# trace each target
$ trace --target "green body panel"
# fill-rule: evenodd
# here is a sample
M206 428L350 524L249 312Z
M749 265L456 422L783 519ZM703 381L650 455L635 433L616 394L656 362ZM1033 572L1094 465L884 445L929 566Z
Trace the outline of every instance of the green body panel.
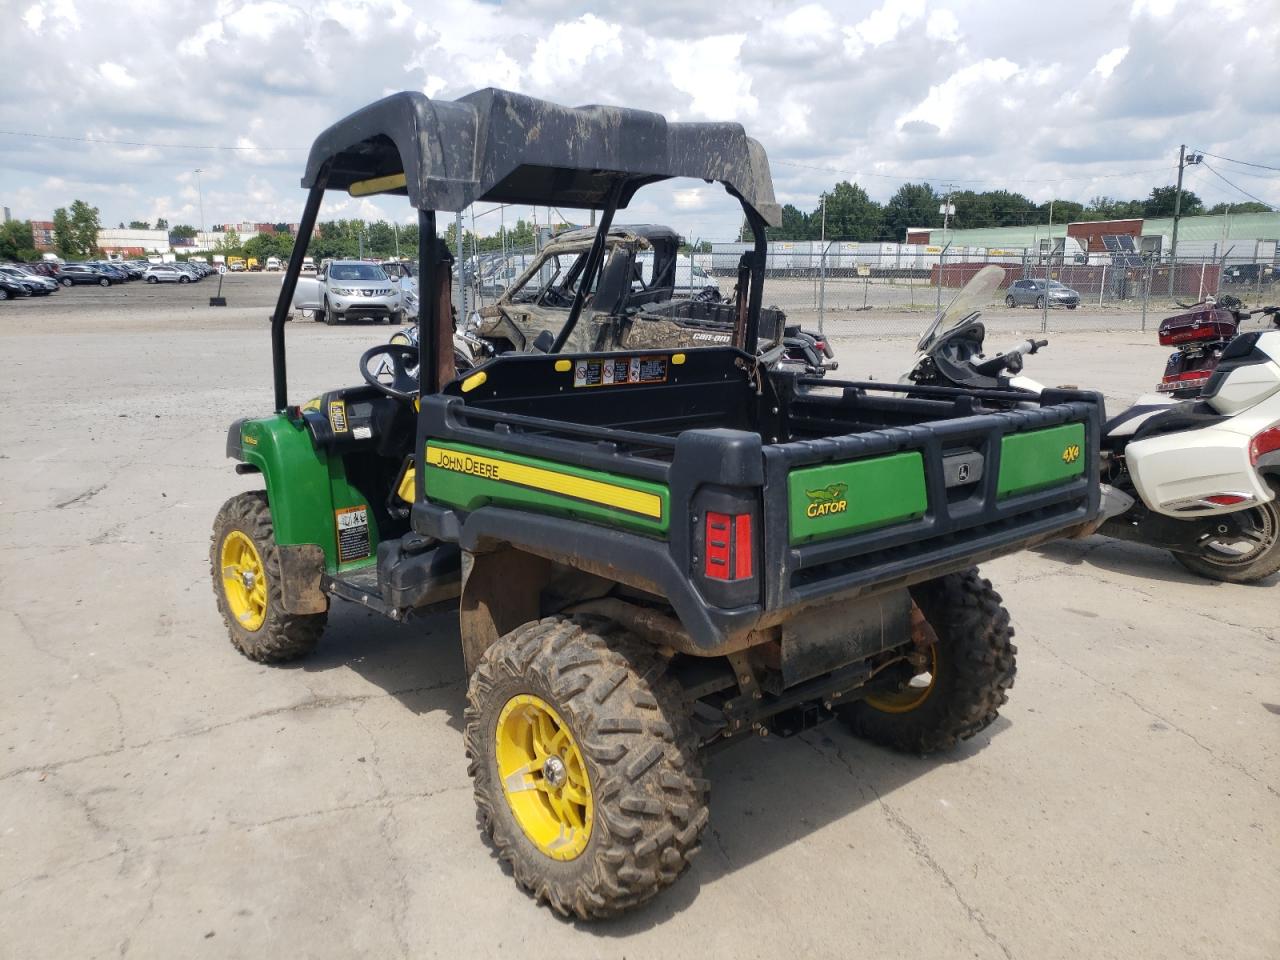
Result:
M997 490L1000 498L1028 492L1058 484L1080 476L1083 472L1086 460L1084 453L1085 431L1083 423L1072 423L1029 432L1007 435L1002 440L1000 467Z
M370 550L367 558L339 565L338 558L335 511L341 508L367 506L364 496L348 483L341 458L324 456L314 448L310 434L302 424L293 422L280 413L269 417L244 421L241 431L243 461L258 467L265 479L276 542L280 544L315 544L323 548L327 573L360 568L376 562L377 530L372 511L368 512Z
M928 508L922 457L919 452L909 451L870 459L822 465L795 470L788 477L790 542L794 544L831 537L917 518Z
M670 518L669 494L666 486L629 477L469 445L434 441L428 443L424 458L424 482L427 499L469 511L491 504L575 518L664 537L668 531ZM485 476L430 464L431 450L446 451L463 458L463 464L479 464L474 457L549 472L563 486L574 487L574 480L584 480L649 495L655 499L660 516L648 516L610 504L597 497L593 499L589 489L578 496L538 488L529 484Z

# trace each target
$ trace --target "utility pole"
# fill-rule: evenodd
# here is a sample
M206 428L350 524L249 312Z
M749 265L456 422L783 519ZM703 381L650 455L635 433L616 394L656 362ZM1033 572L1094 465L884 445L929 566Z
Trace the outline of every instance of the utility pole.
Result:
M205 224L203 206L201 176L202 172L202 168L196 168L194 172L197 178L200 218L200 233L203 235L205 231ZM199 241L196 246L201 249L206 249Z
M1184 170L1186 166L1198 164L1202 161L1202 155L1194 152L1190 157L1186 157L1186 146L1182 143L1179 150L1178 168L1170 252L1169 295L1173 296L1176 270L1177 243Z
M1047 332L1047 327L1049 304L1049 291L1051 272L1051 264L1053 253L1052 233L1053 199L1051 196L1049 207L1048 222L1047 255L1044 260L1045 268L1042 322L1042 332Z
M956 184L945 183L941 185L945 192L944 197L944 201L939 211L943 214L944 218L943 235L943 246L948 246L948 236L949 220L955 213L955 208L951 201L951 193L958 188Z
M827 251L825 236L825 212L827 196L825 190L821 196L820 258L819 312L818 322L819 332L824 332L825 297L825 262Z
M458 210L455 215L456 274L459 281L459 289L461 304L460 316L464 319L468 316L467 305L467 286L465 280L465 270L463 260L463 245L462 238L463 226L462 211Z

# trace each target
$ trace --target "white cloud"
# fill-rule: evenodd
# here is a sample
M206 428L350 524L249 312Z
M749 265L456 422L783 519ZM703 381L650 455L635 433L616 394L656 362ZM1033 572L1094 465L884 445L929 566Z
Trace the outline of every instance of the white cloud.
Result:
M577 76L591 64L622 53L621 29L619 25L604 21L592 14L586 14L574 21L558 23L535 46L529 68L529 76L539 87L550 88Z
M1129 46L1118 47L1099 57L1094 66L1094 71L1104 79L1109 78L1116 68L1127 55L1129 51Z
M104 62L99 65L98 71L103 81L112 86L121 89L132 89L138 85L138 81L124 66L111 62Z
M925 99L899 119L898 128L914 123L928 124L945 134L955 126L964 110L974 98L1000 97L1000 86L1019 72L1018 65L1004 58L982 60L958 71L941 83L931 87Z
M938 9L930 12L926 25L926 34L930 39L953 43L958 41L961 37L959 20L952 11L945 9Z
M592 11L586 0L525 0L521 5L461 0L211 0L199 14L147 0L115 0L111 5L63 0L10 0L16 43L9 45L0 107L5 129L156 144L251 146L248 150L186 150L0 136L3 200L21 216L45 218L77 197L101 207L104 222L159 217L193 224L199 215L193 168L202 167L206 223L296 219L303 201L297 181L312 139L337 118L392 91L408 89L446 100L491 85L570 104L605 103L641 107L677 120L737 120L768 149L778 196L807 210L834 180L855 177L876 199L885 200L904 179L980 179L1036 197L1141 196L1168 179L1177 144L1186 140L1214 153L1262 161L1279 153L1280 21L1258 15L1252 0L1139 0L1116 9L1106 0L1026 7L1014 18L990 3L799 0L800 6L753 0L704 7L668 0ZM697 183L663 184L641 192L626 213L628 221L665 220L690 237L733 235L741 218L723 191ZM1170 66L1194 61L1225 24L1232 24L1232 69L1188 72ZM405 217L402 201L333 198L321 214ZM1208 177L1194 189L1211 203L1232 197L1230 188ZM49 70L49 63L83 64L79 69Z

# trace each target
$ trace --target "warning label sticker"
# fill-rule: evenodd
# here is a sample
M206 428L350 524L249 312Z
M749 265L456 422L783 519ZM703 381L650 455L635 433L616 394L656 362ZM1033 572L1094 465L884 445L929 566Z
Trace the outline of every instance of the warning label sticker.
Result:
M341 564L367 558L371 553L368 515L367 506L338 508L335 512L337 533L338 559Z
M666 382L668 358L664 356L635 356L577 360L574 365L574 388L632 384L657 383Z
M348 424L344 401L338 400L336 401L331 401L329 405L329 417L332 429L335 433L340 432L347 432L348 428Z

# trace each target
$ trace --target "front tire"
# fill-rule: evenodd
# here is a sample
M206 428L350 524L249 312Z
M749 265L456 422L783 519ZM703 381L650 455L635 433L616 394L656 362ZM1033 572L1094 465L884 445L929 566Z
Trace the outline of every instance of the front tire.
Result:
M248 658L262 663L281 663L304 656L315 647L325 626L328 612L314 614L289 614L283 608L280 588L281 569L267 497L263 490L238 494L224 504L214 521L210 558L214 593L233 645Z
M1005 303L1007 308L1015 308L1017 304L1015 298L1011 295L1007 295L1005 299Z
M1042 310L1045 305L1045 299L1042 295L1036 298L1035 304L1035 308Z
M1194 554L1174 552L1173 557L1192 573L1216 581L1236 583L1252 583L1280 572L1280 485L1272 482L1276 495L1273 500L1244 512L1257 546L1244 553L1233 553L1216 546L1212 542L1205 544L1200 553Z
M665 674L665 661L618 626L600 618L555 616L519 627L490 646L471 678L465 715L465 739L480 825L520 886L559 913L587 919L612 916L643 903L674 881L699 850L699 836L708 819L706 788L699 771L697 745L679 689Z
M68 278L63 278L59 281L63 287L69 288L73 285L73 281Z
M333 312L330 306L327 296L323 300L323 320L326 325L335 325L338 321Z
M109 279L104 277L98 281L99 285L103 287L109 287L112 285L112 281Z
M841 710L841 717L856 735L899 751L921 755L948 749L982 731L995 720L1016 675L1016 649L1007 611L989 582L974 568L913 586L910 593L927 626L922 632L926 642L915 647L922 669L889 667L898 670L898 681L890 690L870 696Z
M147 282L150 284L156 284L159 282L157 277L152 276L147 278Z
M179 278L178 282L181 284L186 284L190 282L190 278L184 275Z

